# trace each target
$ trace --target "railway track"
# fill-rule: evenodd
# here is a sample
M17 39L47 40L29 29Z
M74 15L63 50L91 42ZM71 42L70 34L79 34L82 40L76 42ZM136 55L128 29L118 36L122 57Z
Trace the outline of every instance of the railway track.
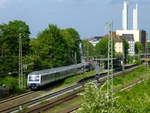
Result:
M144 81L144 78L139 78L141 79L137 80L125 85L118 88L115 88L114 90L115 92L122 91L127 89L128 90L132 87ZM78 104L76 105L74 105L74 106L70 108L65 110L66 111L62 111L62 113L76 113L74 111L80 108L80 105Z
M26 106L31 107L35 105L39 104L44 100L50 100L57 97L61 95L64 95L66 93L71 92L77 88L80 88L79 84L75 84L75 85L62 89L56 92L51 93L44 96L43 96L36 98L35 98L30 101L22 103L23 104L16 105L12 107L6 108L5 110L5 108L0 110L0 112L4 113L17 112L18 112L18 110L20 106L25 107Z
M42 106L36 106L32 108L30 108L32 109L27 112L29 113L38 113L36 112L41 113L44 111L46 111L46 110L56 106L67 101L68 99L68 101L73 98L76 98L76 94L78 93L74 92L76 93L72 94L60 99L61 100L52 101L54 102L48 101L46 102L48 103ZM78 106L74 106L74 107L68 110L64 111L64 113L68 113L73 111L79 108L79 104ZM101 78L100 79L101 82L104 82L105 81L107 77L105 76L108 74L104 74L106 75ZM119 72L115 74L115 78L116 77L122 73L120 72ZM131 71L131 69L128 69L128 71ZM80 89L81 92L83 89ZM132 70L134 69L133 67ZM137 68L136 66L135 68ZM96 83L96 80L95 81Z
M0 100L0 104L4 104L3 103L11 101L19 98L33 93L33 91L28 90L27 92L20 94L10 97L3 99Z
M72 93L72 92L60 98L58 98L48 102L44 105L41 104L35 107L30 109L31 110L26 111L26 113L38 113L36 112L41 113L42 113L42 112L54 107L62 103L66 102L70 100L78 97L80 95L77 95L78 93L82 91L82 89L80 89L76 91Z
M83 86L80 84L76 84L72 86L69 86L69 87L59 90L59 91L48 94L47 95L36 98L33 99L27 102L25 102L21 104L16 105L9 107L1 109L0 108L0 112L4 113L17 112L19 111L19 108L22 108L19 106L22 106L23 109L26 105L29 109L30 108L34 106L39 105L43 100L48 101L52 100L53 99L66 94L71 92L78 91L78 89L79 89ZM104 78L100 78L102 79L106 79L106 76L102 77ZM66 99L69 97L64 98ZM107 76L107 73L106 74Z

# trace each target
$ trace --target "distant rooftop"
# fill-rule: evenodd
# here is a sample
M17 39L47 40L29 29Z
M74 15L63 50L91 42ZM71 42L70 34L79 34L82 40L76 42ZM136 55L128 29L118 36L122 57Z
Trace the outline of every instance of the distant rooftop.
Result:
M115 32L112 33L114 41L117 42L122 42L122 40L120 36L115 34L117 33ZM108 38L110 36L107 34L103 36L105 37L103 38Z
M134 41L134 37L133 34L123 34L122 37L125 37L127 41Z
M101 39L102 38L104 37L100 36L96 36L94 37L88 38L85 40L92 41L97 41Z

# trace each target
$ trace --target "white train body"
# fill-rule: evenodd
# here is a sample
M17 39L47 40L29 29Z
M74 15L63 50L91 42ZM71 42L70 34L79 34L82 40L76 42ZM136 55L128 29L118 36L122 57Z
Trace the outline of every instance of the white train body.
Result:
M81 64L70 65L72 66L67 66L56 68L44 70L36 71L29 74L28 77L27 83L29 88L34 89L36 89L37 88L45 85L59 80L64 79L70 76L79 74L81 73L85 73L83 72L88 71L91 69L90 65L91 67L90 63L79 63Z

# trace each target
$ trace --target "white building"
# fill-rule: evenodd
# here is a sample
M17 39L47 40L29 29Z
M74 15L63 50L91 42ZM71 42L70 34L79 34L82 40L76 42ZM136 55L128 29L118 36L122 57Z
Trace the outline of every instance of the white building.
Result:
M136 42L141 42L141 34L140 30L116 30L116 34L120 36L122 36L124 34L133 34L134 40Z
M135 42L141 42L141 34L140 30L118 30L117 29L116 34L123 37L127 40L129 44L129 48L128 51L129 55L133 56L135 53Z
M115 52L118 53L123 53L124 49L123 51L123 42L121 38L119 37L121 36L114 36L116 37L113 36L115 44Z
M100 40L102 37L98 36L94 36L96 37L86 39L94 46L96 46L96 45Z
M129 44L129 47L128 52L130 56L131 54L131 56L135 54L135 43L134 39L133 34L123 34L122 37L125 37Z
M123 36L121 37L125 37L129 44L129 53L130 55L134 55L135 53L135 48L134 46L135 42L141 42L144 48L145 44L146 39L145 32L146 31L140 30L138 28L138 6L136 3L136 7L137 8L133 9L133 29L129 30L128 27L128 3L126 2L124 2L124 4L122 12L122 25L123 29L121 30L116 30L116 35Z

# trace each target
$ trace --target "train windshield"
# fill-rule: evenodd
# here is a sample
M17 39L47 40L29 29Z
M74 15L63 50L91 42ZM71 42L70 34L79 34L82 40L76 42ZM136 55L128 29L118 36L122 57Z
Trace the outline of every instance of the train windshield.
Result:
M33 76L29 76L29 81L39 81L39 76L37 76L31 75Z

